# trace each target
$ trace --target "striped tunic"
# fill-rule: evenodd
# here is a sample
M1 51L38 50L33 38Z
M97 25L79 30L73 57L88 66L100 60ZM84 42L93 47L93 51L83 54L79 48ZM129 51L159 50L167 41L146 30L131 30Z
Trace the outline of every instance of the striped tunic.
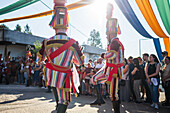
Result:
M113 38L110 44L108 45L107 52L106 52L104 57L107 63L117 64L122 63L123 63L124 56L124 52L123 52L124 50L122 49L125 49L121 47L119 43L121 42L117 42L118 38ZM95 74L92 78L93 83L94 85L99 83L106 82L107 82L107 79L110 73L113 68L114 67L108 67L106 66L104 67ZM121 78L123 74L123 67L119 68L118 69L118 74L114 75L113 76L112 74L113 78L117 78L117 77Z
M80 46L79 47L78 42L75 42L74 44L67 49L52 60L52 62L56 65L65 67L70 68L71 68L71 65L72 61L77 65L83 64L83 54L82 54ZM48 39L47 38L46 45L44 40L43 43L43 44L41 49L38 54L39 58L37 59L41 60L45 58L43 57L46 56L45 48L46 50L47 48L48 54L54 53L53 52L59 48L64 44L70 40L72 38L67 37L66 35L62 33L61 35L61 33L54 36ZM46 68L46 73L47 85L52 86L50 87L65 88L66 75L67 76L69 75L66 73L60 72L50 69Z
M92 77L92 81L94 85L105 82L108 84L110 97L112 101L116 101L119 100L118 93L118 85L119 79L121 79L123 75L123 66L117 67L119 68L115 67L110 67L107 65L108 63L110 64L114 64L118 66L117 64L119 64L123 63L124 55L124 48L122 44L118 39L119 38L113 38L108 46L107 51L104 56L105 60L106 60L106 66L105 66L100 70ZM112 72L113 70L117 70L117 73L111 74L111 70ZM110 75L111 75L111 79L109 80Z
M121 44L122 43L117 41L120 39L117 38L113 38L111 41L111 42L108 47L107 51L105 55L106 62L109 63L114 64L118 64L123 63L124 57L124 46L122 49ZM120 68L118 68L118 75L113 75L113 77L120 77L120 79L123 75L123 66ZM107 67L106 71L106 75L109 75L111 70L114 68L112 67Z

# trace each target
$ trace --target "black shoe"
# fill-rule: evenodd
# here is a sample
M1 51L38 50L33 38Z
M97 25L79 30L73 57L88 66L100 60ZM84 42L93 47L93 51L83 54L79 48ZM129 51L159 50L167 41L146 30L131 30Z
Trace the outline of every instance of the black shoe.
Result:
M103 95L103 98L106 99L106 95Z
M152 102L150 101L145 100L144 103L147 103L152 104Z
M99 99L96 99L95 101L90 104L91 105L101 105L101 103Z
M84 94L87 96L90 94L88 93Z
M120 113L120 101L119 100L117 101L112 101L113 109L114 109L114 113Z
M134 102L137 103L141 103L143 102L137 101Z
M57 113L65 113L67 109L67 105L62 104L58 104L58 106Z
M149 101L145 101L147 100L143 101L145 103L149 103Z
M170 106L170 103L164 102L166 103L162 103L162 106Z
M105 104L105 101L102 99L100 99L101 104Z
M97 105L102 106L100 105L105 104L105 101L103 99L97 99L92 103L89 105Z
M51 93L52 91L51 92L51 88L52 87L48 86L48 90L47 93Z
M57 112L58 108L58 103L55 107L57 108L55 109Z

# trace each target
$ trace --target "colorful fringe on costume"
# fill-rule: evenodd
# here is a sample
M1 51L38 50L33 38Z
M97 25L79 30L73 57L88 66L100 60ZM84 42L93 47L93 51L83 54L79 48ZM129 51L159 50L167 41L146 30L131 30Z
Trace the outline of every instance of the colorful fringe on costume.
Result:
M57 92L59 96L58 97L58 101L59 99L58 103L68 105L71 100L71 96L70 92L69 92L64 89L55 88L57 89Z

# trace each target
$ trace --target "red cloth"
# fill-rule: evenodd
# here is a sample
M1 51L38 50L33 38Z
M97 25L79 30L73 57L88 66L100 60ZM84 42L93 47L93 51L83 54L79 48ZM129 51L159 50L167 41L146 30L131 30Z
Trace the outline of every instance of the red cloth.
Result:
M47 60L46 67L52 70L54 70L60 72L67 73L68 74L66 78L65 84L65 88L70 88L70 78L69 78L71 75L71 81L73 90L76 95L76 91L73 80L72 70L66 67L61 66L49 63L49 58L47 58ZM70 39L70 40L58 49L49 55L50 59L52 60L57 56L63 52L75 43L75 40L74 39Z
M50 54L50 59L52 60L57 56L63 52L71 46L76 42L74 39L70 39L68 42L63 45L58 49L57 50Z
M62 69L66 67L54 65L58 68L56 68L49 63L47 63L46 66L47 68L57 71L69 74L66 76L65 87L66 88L70 88L70 81L69 77L71 76L71 81L73 90L75 94L77 93L74 85L73 78L72 70L70 69L64 70L60 70L62 67Z
M111 81L113 77L113 75L118 73L118 68L122 67L123 65L123 63L115 64L110 63L106 63L106 66L109 67L113 67L113 68L110 73L108 78L107 81L111 82Z

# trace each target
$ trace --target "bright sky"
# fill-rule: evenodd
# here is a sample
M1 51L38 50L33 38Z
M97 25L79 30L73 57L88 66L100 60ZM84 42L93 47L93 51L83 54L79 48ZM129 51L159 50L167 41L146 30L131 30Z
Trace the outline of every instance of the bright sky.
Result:
M125 56L126 58L130 56L137 57L139 56L139 39L146 39L138 33L136 31L127 20L114 1L115 0L96 0L96 2L90 5L77 9L69 11L69 20L71 25L69 27L68 32L68 36L69 36L77 40L81 44L83 44L83 42L87 43L87 40L90 36L90 32L94 29L95 29L100 32L101 37L102 39L103 47L106 48L107 41L105 32L106 30L106 7L108 2L113 3L114 7L113 17L118 19L119 24L122 34L118 36L125 47ZM13 30L17 24L21 25L23 31L25 25L28 24L31 28L32 33L35 35L43 37L48 38L54 35L56 35L55 34L54 30L50 27L49 28L49 23L52 17L52 15L44 17L31 19L29 19L16 21L4 23L5 24L11 29ZM50 10L47 7L40 2L38 2L24 8L17 10L7 14L1 15L0 14L0 19L4 19L30 15ZM130 3L137 16L144 27L153 37L157 37L148 25L134 0L129 0ZM142 40L141 43L141 51L142 55L143 53L156 54L156 52L152 40ZM165 29L160 18L158 11L154 2L154 0L150 0L152 6L155 14L164 32L168 35L168 34ZM16 2L18 0L0 0L0 8L2 8ZM53 9L53 0L41 0L45 3L52 9ZM73 3L78 1L80 0L67 0L67 4ZM165 49L162 38L161 41L160 39L163 52Z

